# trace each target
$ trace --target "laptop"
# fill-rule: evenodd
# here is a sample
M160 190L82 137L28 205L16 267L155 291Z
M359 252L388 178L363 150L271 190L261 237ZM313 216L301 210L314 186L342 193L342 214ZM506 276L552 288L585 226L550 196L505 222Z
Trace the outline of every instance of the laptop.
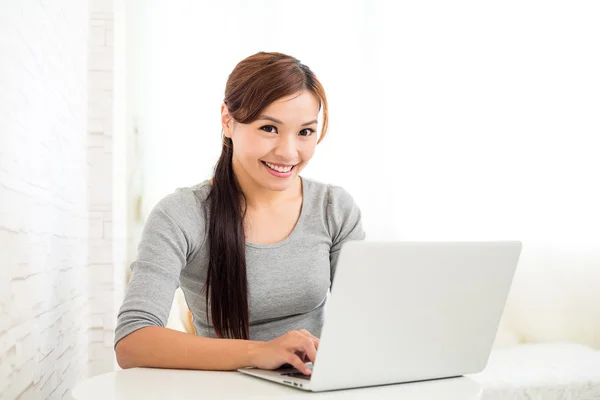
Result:
M401 242L352 241L343 244L329 298L325 306L325 317L315 362L306 364L313 371L309 377L292 367L267 370L250 367L239 369L242 373L312 392L363 387L457 377L482 371L485 367L494 341L521 251L521 241Z

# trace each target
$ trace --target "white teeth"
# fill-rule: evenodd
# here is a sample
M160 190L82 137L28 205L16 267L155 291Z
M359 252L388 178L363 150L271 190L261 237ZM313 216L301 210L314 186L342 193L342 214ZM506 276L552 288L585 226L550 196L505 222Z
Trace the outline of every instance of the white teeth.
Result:
M283 173L289 172L293 167L293 166L280 167L269 163L267 162L264 163L270 168L276 171Z

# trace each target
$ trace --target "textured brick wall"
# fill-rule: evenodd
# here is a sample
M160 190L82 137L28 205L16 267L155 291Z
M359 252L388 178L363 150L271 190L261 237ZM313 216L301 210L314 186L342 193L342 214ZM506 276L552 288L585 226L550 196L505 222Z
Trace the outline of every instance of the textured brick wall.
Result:
M115 365L113 347L115 316L114 291L113 186L114 166L113 153L113 100L114 88L113 65L114 61L112 0L95 0L90 3L89 73L88 123L88 156L90 160L89 174L90 178L90 254L89 285L90 323L89 364L90 376L114 370Z
M88 54L87 49L89 12L87 1L75 0L1 0L0 5L0 399L63 398L75 382L87 374L88 348L88 297L89 250L93 255L96 249L88 244L88 236L105 227L90 223L88 210L87 97Z

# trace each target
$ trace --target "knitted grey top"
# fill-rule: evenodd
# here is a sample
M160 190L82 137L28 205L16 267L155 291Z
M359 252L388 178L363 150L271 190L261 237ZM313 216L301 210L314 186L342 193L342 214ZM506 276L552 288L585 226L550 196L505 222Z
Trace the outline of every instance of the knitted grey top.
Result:
M325 301L334 275L341 246L345 241L364 239L360 210L347 191L338 186L328 185L302 177L303 202L299 218L290 235L279 243L262 245L246 242L246 255L250 328L250 340L269 341L292 330L305 329L320 338ZM163 198L152 210L144 228L136 259L131 266L132 273L118 317L114 343L138 329L149 326L166 326L176 288L181 287L192 316L197 335L216 338L212 324L207 323L205 284L209 259L208 228L207 213L204 209L205 201L212 187L207 180L192 187L179 188L173 193Z

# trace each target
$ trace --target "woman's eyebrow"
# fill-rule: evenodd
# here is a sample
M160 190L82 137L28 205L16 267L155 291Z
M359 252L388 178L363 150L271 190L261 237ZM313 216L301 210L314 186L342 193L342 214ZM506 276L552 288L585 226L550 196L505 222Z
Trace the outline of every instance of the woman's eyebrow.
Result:
M261 115L256 119L261 120L269 120L273 122L278 123L283 125L284 123L281 121L275 118L265 115ZM300 126L305 126L310 125L316 123L318 123L318 120L315 119L315 120L304 123Z

